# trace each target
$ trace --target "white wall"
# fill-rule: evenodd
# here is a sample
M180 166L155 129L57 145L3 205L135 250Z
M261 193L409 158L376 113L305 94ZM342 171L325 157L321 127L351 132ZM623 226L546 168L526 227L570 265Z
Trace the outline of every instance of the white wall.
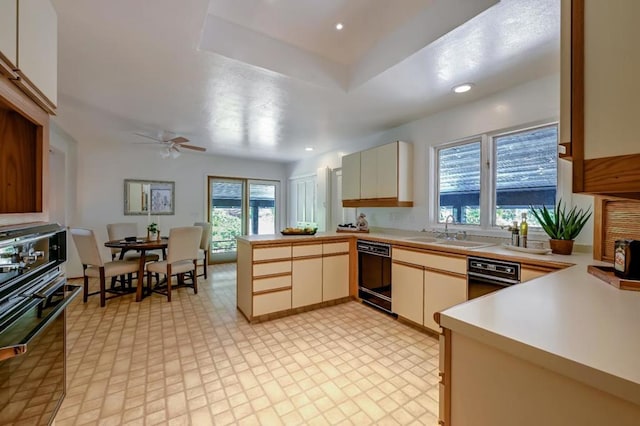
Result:
M197 221L205 220L207 209L207 176L236 177L275 180L280 181L281 188L285 188L285 165L273 162L255 161L199 154L185 153L177 159L163 159L158 155L159 151L156 146L118 144L98 140L94 141L79 141L77 160L77 204L74 208L69 226L93 228L100 241L107 241L106 225L110 223L123 222L137 222L139 235L146 235L147 216L125 216L123 212L124 179L162 180L175 182L175 216L160 216L160 232L166 235L171 227L190 225ZM68 267L69 276L81 276L81 266L75 261L77 254L71 243ZM277 227L285 222L284 196L278 208L279 215ZM103 254L105 259L110 259L108 249L104 248Z
M401 140L414 143L414 208L364 208L360 210L365 212L371 226L409 230L428 229L436 225L429 220L430 211L433 207L434 183L430 181L429 165L430 147L480 134L546 121L557 121L559 117L559 75L556 74L518 86L472 103L429 116L355 142L340 152L331 152L290 165L288 169L289 175L300 175L314 172L318 167L341 168L340 154L349 153L397 140ZM580 244L592 244L592 224L589 224L576 241ZM575 201L582 207L592 204L591 197L579 196ZM571 166L566 163L561 165L561 174L570 175ZM563 199L570 202L572 194L563 194Z

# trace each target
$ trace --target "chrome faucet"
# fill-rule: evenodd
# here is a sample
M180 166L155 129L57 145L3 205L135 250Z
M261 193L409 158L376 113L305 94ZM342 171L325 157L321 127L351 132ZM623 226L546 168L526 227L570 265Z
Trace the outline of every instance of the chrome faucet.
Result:
M450 217L452 221L451 224L455 224L455 219L453 215L448 215L445 220L445 236L448 240L450 237L450 236L448 232L448 227Z

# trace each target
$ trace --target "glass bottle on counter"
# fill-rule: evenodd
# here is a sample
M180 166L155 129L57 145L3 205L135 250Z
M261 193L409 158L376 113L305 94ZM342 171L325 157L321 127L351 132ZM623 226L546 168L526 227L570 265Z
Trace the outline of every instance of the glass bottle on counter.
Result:
M520 242L522 247L525 248L527 247L528 226L527 221L527 213L523 211L522 216L522 220L520 226Z
M514 246L518 246L520 245L519 234L519 230L517 221L513 221L513 224L511 228L510 228L512 232L512 240L511 245Z

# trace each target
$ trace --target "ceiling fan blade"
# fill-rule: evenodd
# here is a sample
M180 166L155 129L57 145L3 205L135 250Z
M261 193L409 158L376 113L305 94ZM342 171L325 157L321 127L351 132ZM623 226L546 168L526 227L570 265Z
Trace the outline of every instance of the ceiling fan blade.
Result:
M169 142L177 144L182 144L190 141L187 138L180 136L167 140Z
M180 147L198 151L203 152L207 151L205 150L207 149L199 146L190 145L182 144L181 143Z
M158 139L156 138L142 133L134 132L134 134L139 136L153 140L157 142L163 143L165 142L160 139Z

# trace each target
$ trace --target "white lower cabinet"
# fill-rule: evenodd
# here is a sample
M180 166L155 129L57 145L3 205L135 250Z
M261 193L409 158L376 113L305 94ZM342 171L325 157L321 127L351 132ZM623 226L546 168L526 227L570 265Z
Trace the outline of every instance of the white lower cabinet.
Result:
M323 259L320 257L308 259L293 260L292 265L292 308L296 308L310 305L322 302L323 286Z
M410 320L419 324L423 324L423 302L424 298L423 267L392 263L392 311L402 317Z
M322 260L322 301L328 301L343 298L349 296L349 253L345 254L324 256Z
M427 251L397 247L392 250L393 261L392 268L392 311L402 317L424 326L436 332L440 332L440 328L433 318L434 313L439 312L467 300L466 258L464 256L441 254Z
M276 292L262 294L253 296L253 316L257 316L291 309L291 290L285 290Z
M467 300L467 282L466 278L438 272L429 270L424 270L424 326L436 331L440 331L440 327L435 321L433 317L434 313L441 311Z

